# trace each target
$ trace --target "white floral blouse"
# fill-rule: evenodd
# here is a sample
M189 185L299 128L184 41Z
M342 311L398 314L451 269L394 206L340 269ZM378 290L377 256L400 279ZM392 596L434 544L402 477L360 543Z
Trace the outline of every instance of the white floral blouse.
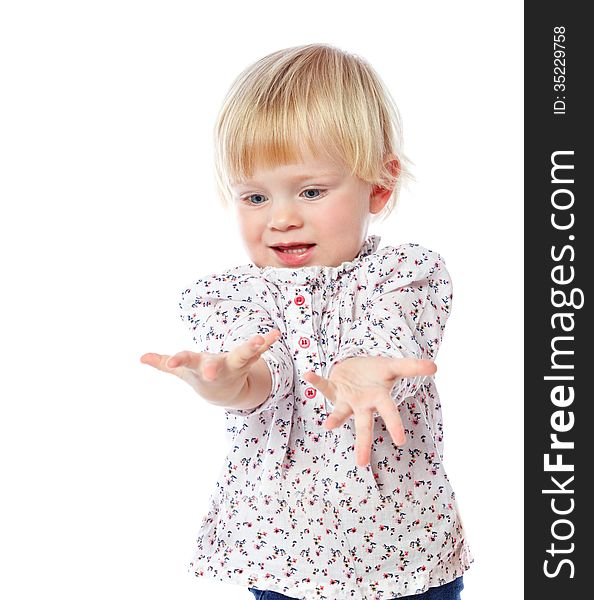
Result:
M443 431L440 402L433 376L401 379L391 392L398 405L408 441L401 447L396 447L380 416L375 415L370 464L359 468L355 460L355 431L353 418L330 432L321 426L333 407L329 400L302 378L308 369L327 377L333 363L355 355L435 358L451 308L453 286L441 255L412 243L378 249L380 237L370 236L355 259L336 267L308 266L295 269L244 265L200 279L183 291L180 307L182 320L190 329L199 351L226 352L251 337L277 327L283 334L263 355L272 375L272 390L265 402L253 410L225 409L227 433L230 447L201 525L189 571L197 575L308 600L383 600L417 594L460 577L472 561L453 491L443 467Z

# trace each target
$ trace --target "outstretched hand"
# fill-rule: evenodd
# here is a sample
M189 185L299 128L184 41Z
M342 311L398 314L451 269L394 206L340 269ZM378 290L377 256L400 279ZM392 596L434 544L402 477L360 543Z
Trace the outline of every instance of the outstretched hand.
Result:
M215 403L223 402L228 403L239 397L243 390L251 367L257 362L260 357L280 336L280 331L275 329L264 335L255 335L245 342L230 351L217 354L204 352L182 351L174 355L162 355L155 353L147 353L141 356L140 361L164 372L173 374L187 383L199 394L204 398Z
M382 417L395 444L402 445L406 440L403 426L398 409L391 396L391 391L397 379L425 375L432 375L438 369L432 360L405 358L393 358L374 356L349 358L333 366L328 379L309 371L304 374L304 378L326 396L334 405L334 409L323 424L329 430L341 425L354 414L356 434L356 461L358 466L365 466L369 463L371 451L373 427L373 415L376 411Z

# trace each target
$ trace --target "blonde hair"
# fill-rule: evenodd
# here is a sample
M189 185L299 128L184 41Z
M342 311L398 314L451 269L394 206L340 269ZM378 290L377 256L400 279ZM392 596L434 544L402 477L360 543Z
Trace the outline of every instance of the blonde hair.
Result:
M368 183L392 190L389 200L379 216L384 219L394 208L403 183L413 179L409 167L410 162L402 150L402 128L398 110L389 92L371 65L360 57L326 44L309 44L285 49L267 55L243 71L234 81L225 98L215 125L215 174L218 191L224 204L231 200L231 185L252 176L256 167L274 167L299 161L307 150L317 157L326 157L345 166L351 174ZM387 161L398 160L397 170Z

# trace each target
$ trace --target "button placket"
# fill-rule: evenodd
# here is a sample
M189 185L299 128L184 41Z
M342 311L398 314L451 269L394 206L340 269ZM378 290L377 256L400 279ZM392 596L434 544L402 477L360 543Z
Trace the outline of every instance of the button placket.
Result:
M295 355L300 375L307 371L312 371L316 368L312 364L312 359L315 363L319 362L317 348L315 344L316 337L312 329L311 295L300 290L294 290L291 304L295 306L289 313L294 317L295 329L293 344L295 344ZM301 380L298 398L301 402L306 403L308 408L307 412L306 427L310 436L318 436L320 432L319 421L319 412L325 410L324 400L322 396L318 394L318 390L303 380Z

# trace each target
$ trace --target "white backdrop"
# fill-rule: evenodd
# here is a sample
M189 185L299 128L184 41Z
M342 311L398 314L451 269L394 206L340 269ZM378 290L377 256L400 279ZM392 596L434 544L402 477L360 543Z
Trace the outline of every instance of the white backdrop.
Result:
M185 568L226 448L222 412L201 400L185 383L138 362L144 352L175 353L194 344L178 316L179 293L195 277L247 261L231 219L215 198L210 134L219 105L233 78L250 63L276 49L306 43L325 41L368 58L391 89L403 116L406 152L414 162L417 181L385 224L369 230L382 235L382 245L414 241L443 254L454 283L453 311L438 359L438 382L446 424L445 466L454 487L475 560L465 577L464 600L496 600L504 585L509 600L522 599L523 239L523 3L373 1L227 2L62 2L5 2L0 9L0 166L2 285L1 474L0 596L8 599L59 598L228 599L253 598L245 588L192 578Z

